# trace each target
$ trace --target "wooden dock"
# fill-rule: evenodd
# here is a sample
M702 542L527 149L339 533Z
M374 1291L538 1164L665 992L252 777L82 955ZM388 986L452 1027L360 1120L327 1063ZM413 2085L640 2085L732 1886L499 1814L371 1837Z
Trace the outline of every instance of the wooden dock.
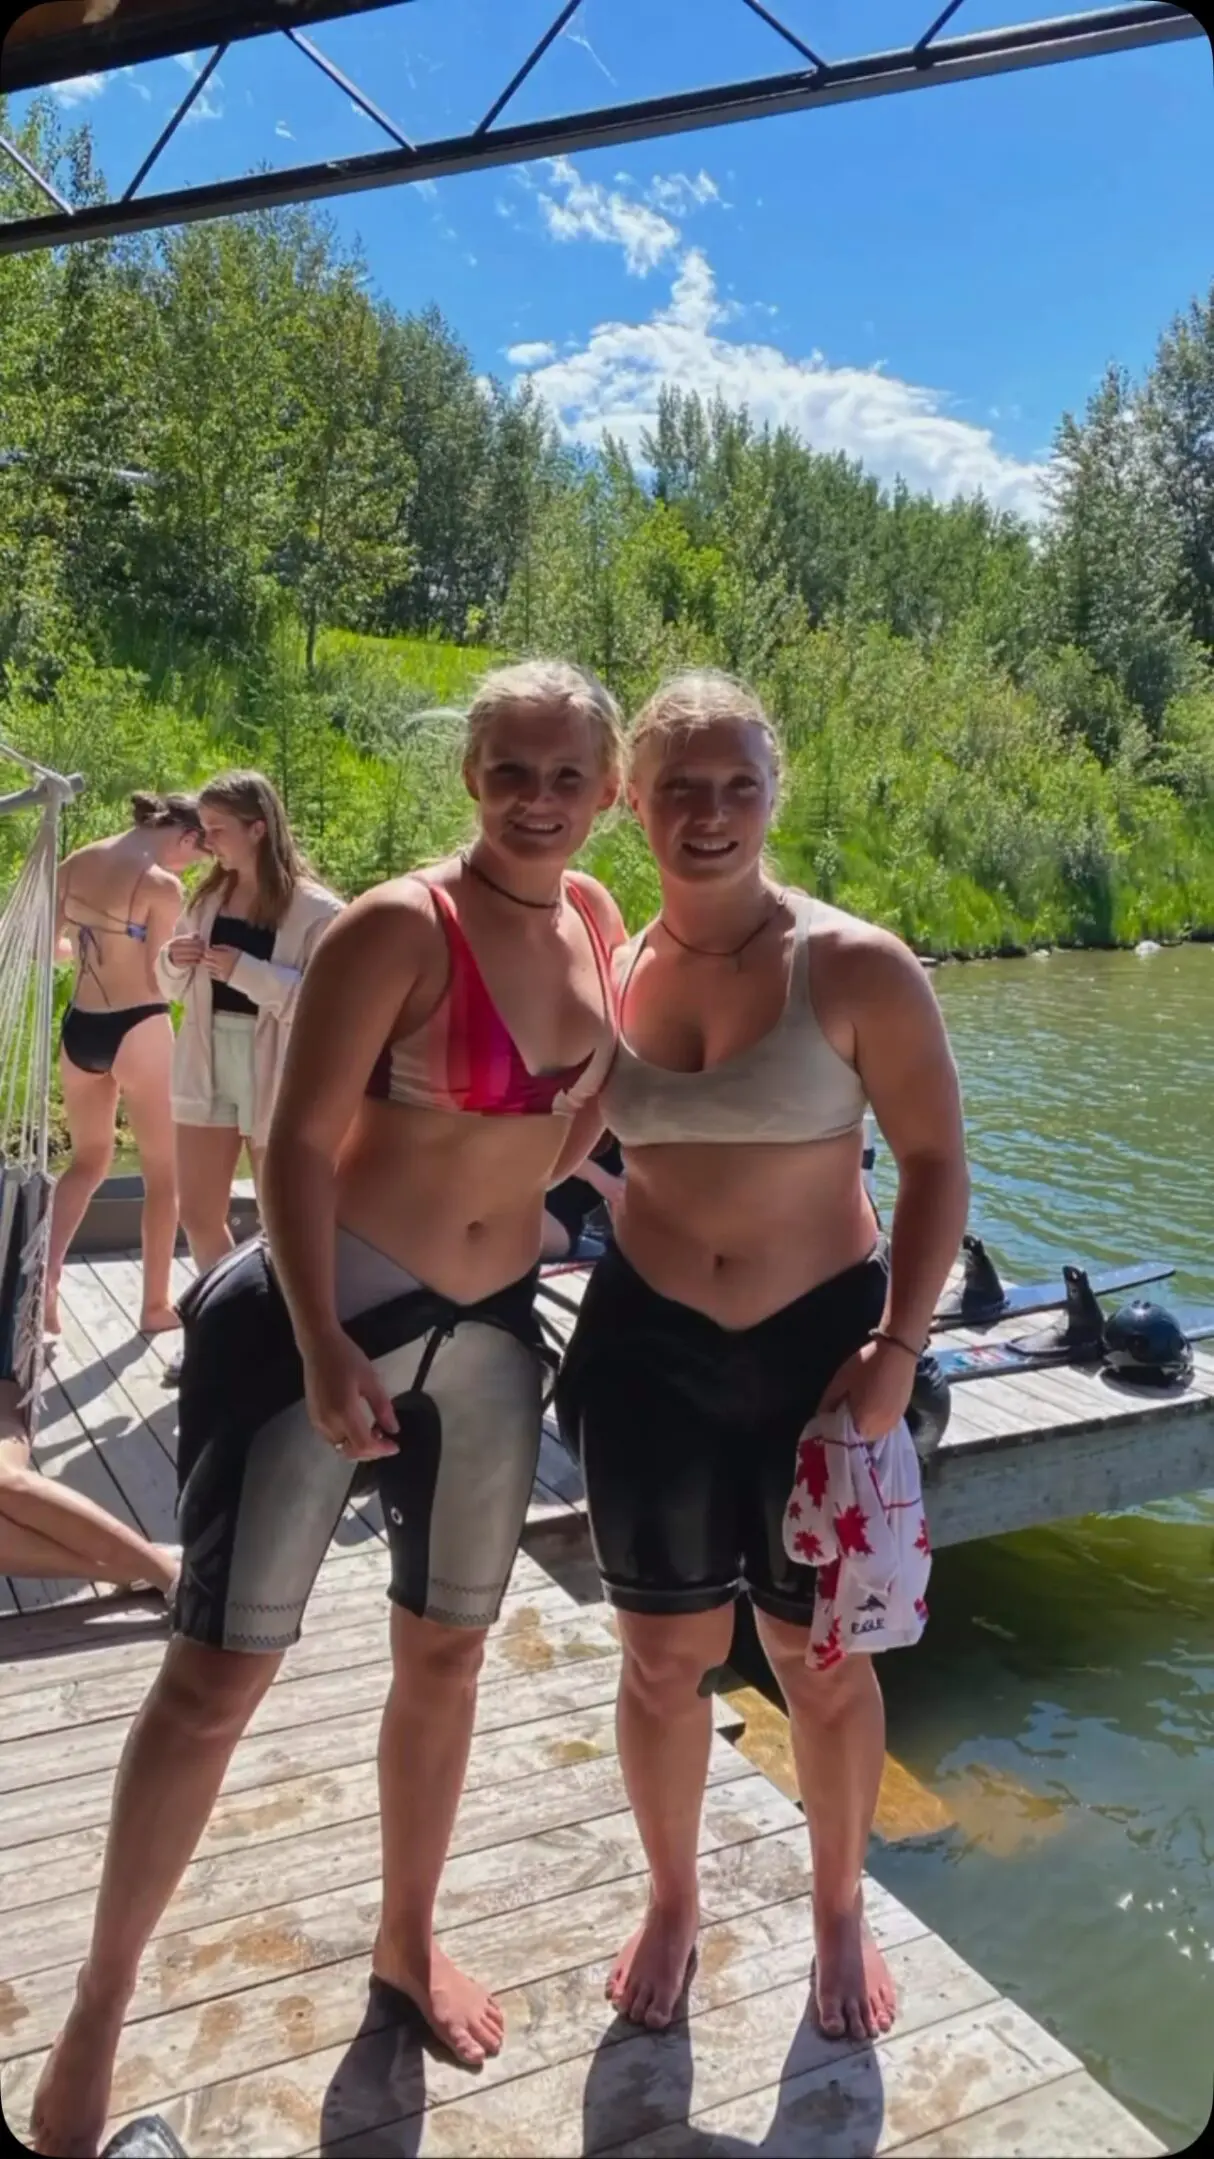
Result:
M952 1413L944 1439L924 1478L924 1496L934 1548L1214 1488L1214 1357L1198 1345L1193 1380L1188 1386L1147 1393L1118 1383L1100 1371L1066 1366L963 1383L952 1390ZM551 1329L567 1339L588 1274L582 1270L551 1274L540 1289L540 1306ZM1016 1337L1044 1322L1019 1318L982 1330L951 1329L932 1338L941 1349ZM584 1503L577 1469L562 1448L549 1468L565 1501L579 1507Z
M606 1963L643 1908L643 1859L620 1779L612 1729L619 1649L585 1552L576 1472L548 1438L524 1550L487 1652L472 1763L439 1909L446 1944L500 1992L509 2022L504 2054L475 2077L429 2055L367 2002L366 1978L379 1896L374 1746L388 1671L384 1593L388 1565L374 1501L346 1513L316 1589L304 1633L237 1751L214 1819L149 1952L120 2055L114 2121L155 2108L196 2155L407 2155L779 2155L1134 2155L1163 2148L1052 2036L994 1989L889 1893L869 1883L869 1914L894 1968L903 2004L896 2032L873 2046L824 2041L806 2019L811 1887L801 1812L729 1742L738 1721L719 1703L701 1845L705 1928L686 2021L665 2035L645 2034L614 2019L602 1995ZM0 1637L0 2093L8 2126L24 2139L31 2092L87 1937L116 1759L167 1635L158 1609L79 1585L9 1585ZM163 1539L173 1534L175 1402L162 1377L172 1338L147 1343L133 1332L134 1261L73 1262L38 1453L41 1465ZM965 1392L983 1397L981 1432L954 1418L962 1460L1021 1451L994 1381ZM1173 1421L1211 1428L1208 1393ZM974 1500L956 1499L953 1520L977 1520ZM1096 1431L1090 1395L1081 1431Z

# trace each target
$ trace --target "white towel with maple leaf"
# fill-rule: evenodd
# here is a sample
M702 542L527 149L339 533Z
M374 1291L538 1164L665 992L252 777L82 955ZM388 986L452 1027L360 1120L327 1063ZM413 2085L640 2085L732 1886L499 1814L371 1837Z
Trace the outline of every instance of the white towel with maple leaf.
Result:
M827 1669L849 1651L867 1654L918 1642L927 1619L925 1596L930 1569L930 1544L923 1504L918 1455L904 1419L885 1438L866 1443L856 1432L846 1406L815 1416L798 1441L794 1487L785 1514L783 1534L787 1555L818 1568L817 1594L806 1659L814 1668Z

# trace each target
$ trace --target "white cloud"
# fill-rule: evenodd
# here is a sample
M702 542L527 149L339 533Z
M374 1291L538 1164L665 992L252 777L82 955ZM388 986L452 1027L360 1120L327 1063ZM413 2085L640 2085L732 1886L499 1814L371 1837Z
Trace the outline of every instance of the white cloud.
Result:
M106 88L106 77L99 73L91 73L62 81L53 86L53 95L60 104L68 108L100 96Z
M418 194L428 200L434 200L438 195L438 183L432 180L424 179L415 183Z
M222 105L213 104L207 90L203 90L186 113L183 124L193 124L222 118L224 109ZM218 77L212 79L218 84Z
M951 416L941 393L872 367L830 365L819 352L800 359L774 345L722 335L732 311L721 302L710 262L702 250L691 248L679 260L668 303L642 322L602 322L585 342L543 363L535 359L536 346L514 347L506 357L524 370L555 414L566 440L593 447L607 429L639 454L642 433L655 424L660 388L669 385L747 407L757 424L787 425L817 451L847 453L888 484L898 477L942 500L982 492L996 505L1032 517L1040 513L1044 465L1014 459L999 448L990 429Z
M200 70L200 65L196 51L187 51L174 55L177 64L187 73L196 77Z
M275 123L275 135L290 140L294 139L292 131L284 121L280 120Z
M648 200L660 209L676 217L684 217L698 207L722 201L716 182L702 169L695 177L680 172L655 178L648 191Z
M583 239L622 247L628 273L644 277L678 245L679 230L669 219L648 206L594 182L585 182L568 159L558 158L548 163L551 184L560 196L539 191L538 202L547 232L560 243Z
M150 101L152 96L150 88L138 78L134 67L128 65L122 68L122 72L132 90L145 101Z
M532 369L554 360L556 349L552 343L544 341L517 343L506 350L505 357L511 365L523 370Z

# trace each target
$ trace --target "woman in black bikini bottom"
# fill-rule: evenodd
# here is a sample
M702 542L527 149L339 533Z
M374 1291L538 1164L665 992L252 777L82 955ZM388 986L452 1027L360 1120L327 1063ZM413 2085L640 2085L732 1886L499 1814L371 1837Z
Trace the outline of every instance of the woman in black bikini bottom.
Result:
M71 1159L56 1188L48 1260L46 1323L48 1333L58 1333L58 1284L67 1249L112 1161L119 1096L123 1099L139 1152L144 1185L142 1330L151 1331L178 1325L170 1300L170 1268L178 1218L169 1091L169 1065L173 1039L168 1005L160 994L152 967L159 947L171 933L183 897L178 872L200 857L202 827L192 797L139 794L132 798L133 824L128 831L82 848L63 861L56 900L60 956L76 959L76 975L61 1034L60 1073L72 1147Z

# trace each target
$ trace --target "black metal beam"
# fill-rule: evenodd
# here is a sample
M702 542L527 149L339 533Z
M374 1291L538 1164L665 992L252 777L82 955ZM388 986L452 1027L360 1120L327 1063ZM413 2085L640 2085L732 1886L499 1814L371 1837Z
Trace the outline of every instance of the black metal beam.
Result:
M125 234L560 155L879 96L1204 36L1202 25L1185 10L1151 0L1146 4L1099 8L1068 17L1030 23L831 64L825 69L797 72L652 99L422 144L417 150L372 153L80 209L71 218L53 214L0 225L0 255Z
M67 30L22 34L20 14L5 34L0 50L0 91L13 92L39 88L82 75L174 56L184 52L263 35L290 26L302 30L314 24L403 4L412 4L412 0L168 0L160 6L133 9L119 0L112 13L84 24L81 9L61 7L56 12L75 19Z

